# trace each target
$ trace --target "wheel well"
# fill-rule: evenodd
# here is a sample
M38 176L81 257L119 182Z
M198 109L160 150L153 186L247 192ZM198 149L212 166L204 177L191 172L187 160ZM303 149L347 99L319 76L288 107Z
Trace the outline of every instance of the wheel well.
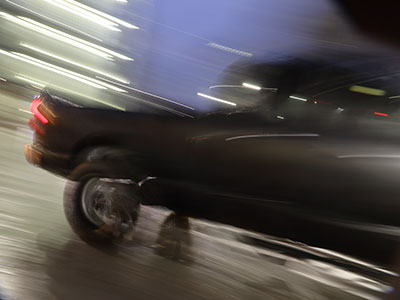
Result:
M74 147L72 152L73 152L75 156L76 156L82 153L87 149L95 148L105 146L113 147L120 146L121 144L118 140L111 137L101 136L91 136L93 137L88 137L78 142Z
M105 136L97 135L95 136L88 137L78 142L74 147L72 151L73 155L73 163L74 167L79 164L88 160L88 157L94 157L90 160L97 159L104 159L105 156L107 156L107 153L111 152L111 149L122 149L127 147L124 147L119 140L110 136ZM95 158L93 155L95 150Z
M150 172L148 165L138 154L126 148L109 145L100 145L94 146L85 148L78 152L74 161L72 170L76 168L81 165L90 162L98 162L117 167L122 170L125 170L126 174L131 174L133 178L142 180L149 176Z

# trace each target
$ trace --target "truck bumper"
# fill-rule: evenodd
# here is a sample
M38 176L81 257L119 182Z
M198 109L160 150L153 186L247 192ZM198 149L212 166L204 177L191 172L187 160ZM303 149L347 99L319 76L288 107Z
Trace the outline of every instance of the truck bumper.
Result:
M47 150L39 145L36 144L32 145L25 145L25 156L28 162L33 165L38 166L53 173L66 177L68 176L71 170L71 160L69 156L64 154L55 153Z

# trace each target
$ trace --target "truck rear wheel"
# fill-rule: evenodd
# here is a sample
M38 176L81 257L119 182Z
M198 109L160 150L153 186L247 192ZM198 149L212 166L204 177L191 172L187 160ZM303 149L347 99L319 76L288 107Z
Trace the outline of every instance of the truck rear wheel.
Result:
M141 200L138 185L131 179L131 175L125 171L125 167L115 162L94 161L83 163L76 167L71 174L64 191L64 210L66 217L74 232L84 241L91 244L105 243L109 244L121 238L130 239L132 238L134 227L138 217Z

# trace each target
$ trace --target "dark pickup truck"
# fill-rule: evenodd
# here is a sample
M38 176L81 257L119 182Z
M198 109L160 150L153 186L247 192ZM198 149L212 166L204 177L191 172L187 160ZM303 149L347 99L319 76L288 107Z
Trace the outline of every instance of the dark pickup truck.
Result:
M268 92L268 101L256 109L243 109L197 116L193 118L179 116L116 111L83 107L59 96L44 91L32 104L33 117L30 123L35 132L34 143L26 146L26 157L30 163L68 178L64 199L66 216L75 232L85 241L108 241L131 236L140 205L161 205L189 216L204 218L316 246L359 256L374 262L384 258L388 260L395 253L400 234L400 186L399 182L400 166L400 93L400 76L396 73L352 72L313 71L314 77L304 76L304 68L294 70L292 65L280 73L280 79L274 82L277 92ZM296 81L287 74L295 74ZM322 76L328 72L330 77Z

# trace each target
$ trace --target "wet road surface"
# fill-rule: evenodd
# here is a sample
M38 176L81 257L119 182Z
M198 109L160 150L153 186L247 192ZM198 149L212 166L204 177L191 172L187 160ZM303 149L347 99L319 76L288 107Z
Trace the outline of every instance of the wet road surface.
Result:
M0 287L4 299L33 299L37 300L64 299L117 299L314 299L380 299L390 287L324 263L308 259L295 259L280 251L265 249L240 242L240 237L248 233L237 229L205 221L189 219L189 230L185 218L176 216L169 211L159 208L143 207L140 216L133 241L124 241L112 252L100 251L85 244L76 237L65 220L62 208L62 197L65 180L28 164L24 157L23 146L31 141L32 133L26 124L30 116L25 110L29 110L29 103L15 100L9 95L2 95L0 114Z

